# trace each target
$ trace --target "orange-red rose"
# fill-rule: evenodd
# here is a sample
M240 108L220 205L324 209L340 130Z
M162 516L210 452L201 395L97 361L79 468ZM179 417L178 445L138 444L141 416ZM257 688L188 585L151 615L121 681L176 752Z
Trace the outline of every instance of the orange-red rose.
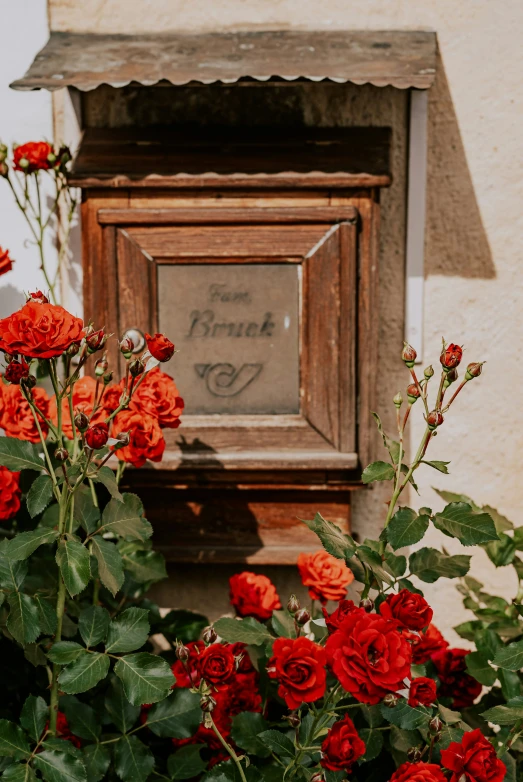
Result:
M482 685L467 672L465 658L470 652L464 649L452 648L441 650L433 654L431 658L435 666L440 682L438 693L439 697L447 697L452 698L454 710L470 707L482 690Z
M436 626L430 623L426 631L420 635L412 634L409 639L412 643L413 659L413 664L423 664L427 662L431 659L432 655L439 651L450 646Z
M75 383L73 389L73 416L78 412L83 412L86 416L90 418L93 410L97 383L95 379L90 376L84 376ZM62 429L64 433L69 439L73 439L73 432L68 399L64 398L62 401ZM57 408L56 397L54 396L50 399L49 412L49 419L57 426ZM93 422L103 421L107 417L108 413L106 408L103 406L98 409ZM102 404L105 405L105 396Z
M48 160L48 156L54 152L50 144L46 142L28 142L15 148L13 152L13 161L15 170L21 171L27 173L32 173L41 170L47 170L51 168L51 164ZM21 165L21 161L26 161L26 165Z
M505 764L497 756L494 747L482 733L480 728L464 733L461 743L452 742L447 749L441 751L441 761L443 766L453 772L449 782L492 782L503 782L507 771Z
M20 504L21 492L19 484L20 472L12 472L6 467L0 466L0 520L5 521L14 517L20 508Z
M71 344L79 342L83 335L83 322L69 313L63 307L47 303L40 303L30 300L19 310L8 317L0 320L0 349L11 355L20 354L26 357L40 359L52 358L61 355Z
M412 680L409 693L408 706L415 707L420 705L425 706L430 706L436 701L436 682L432 679L425 677L419 677Z
M422 595L411 592L407 589L402 589L399 593L391 595L380 605L380 614L387 619L395 619L404 627L411 630L421 630L429 625L433 615L433 611Z
M345 771L350 773L352 767L357 760L365 754L366 748L365 744L359 736L353 723L349 716L345 714L344 718L334 723L329 730L327 735L321 746L322 756L320 763L322 767L332 771Z
M376 704L389 692L395 692L403 687L403 679L410 678L411 646L399 630L397 623L375 614L367 614L364 609L358 608L348 614L336 631L328 637L325 647L329 666L345 690L349 692L360 702Z
M348 585L354 580L353 572L346 566L344 562L336 558L325 551L321 550L313 554L300 553L297 564L303 584L308 587L311 598L325 603L329 600L339 601L345 597Z
M7 436L29 441L34 443L39 442L40 438L31 408L21 392L19 385L10 385L2 388L3 408L0 423L0 428L6 432ZM32 391L32 397L39 410L47 417L48 412L49 399L44 389L36 386ZM47 435L48 428L45 422L38 416L43 435Z
M273 611L282 607L276 588L268 577L246 571L230 577L230 600L238 615L242 617L251 616L261 621L265 621L271 617Z
M147 347L152 356L161 362L166 362L170 360L174 354L175 346L166 336L160 333L157 333L153 336L145 333L145 338L147 343Z
M184 401L180 396L174 380L167 374L156 367L146 373L144 378L132 396L129 408L135 410L144 411L157 418L160 428L176 428L181 424L180 417L184 408Z
M124 410L118 414L114 420L113 433L130 432L130 441L128 445L115 451L118 459L129 463L136 467L142 467L147 460L155 462L161 461L165 448L165 441L156 418L144 413L128 410Z
M278 694L283 698L290 709L296 709L303 703L309 703L317 700L324 695L326 687L326 654L324 648L304 637L300 637L296 639L276 638L273 647L273 655L268 664L268 671L270 678L277 679L279 685Z
M0 247L0 276L12 270L12 266L13 262L9 255L9 251L5 250Z
M447 782L446 778L440 766L436 764L420 762L421 763L412 763L406 762L396 770L390 779L390 782Z

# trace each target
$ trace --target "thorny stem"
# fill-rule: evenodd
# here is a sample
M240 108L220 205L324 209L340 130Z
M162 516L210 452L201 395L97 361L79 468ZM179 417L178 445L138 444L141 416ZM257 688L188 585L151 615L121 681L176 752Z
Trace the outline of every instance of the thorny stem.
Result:
M239 758L232 747L229 745L220 732L215 723L212 717L212 713L209 713L206 715L211 723L211 726L218 739L235 764L242 780L242 782L247 782L244 771Z
M411 368L410 371L412 377L417 388L424 405L427 416L429 413L428 404L426 396L423 392L423 390L419 382L416 374L414 368Z
M51 687L50 704L50 724L49 729L52 734L56 736L56 726L57 722L59 697L58 678L61 669L58 664L54 664ZM54 643L58 643L61 639L63 620L65 608L66 590L64 581L58 569L58 579L59 583L56 606L57 622ZM64 535L66 521L69 497L65 490L60 497L59 508L59 521L58 530L60 538Z

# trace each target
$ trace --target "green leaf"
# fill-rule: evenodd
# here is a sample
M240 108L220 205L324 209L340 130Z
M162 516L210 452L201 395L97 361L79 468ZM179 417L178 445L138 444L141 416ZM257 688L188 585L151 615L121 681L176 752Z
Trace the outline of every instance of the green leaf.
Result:
M161 621L159 625L159 630L169 641L178 639L185 643L198 640L203 629L210 624L208 618L201 614L189 610L181 609L176 609L170 611Z
M140 705L136 706L130 703L126 697L124 691L122 684L118 678L112 677L108 691L105 700L105 707L114 724L120 732L125 733L129 731L134 725L140 714Z
M418 515L413 509L406 507L401 507L392 517L386 530L387 539L394 550L415 544L423 538L429 525L429 515Z
M53 484L50 476L45 474L37 477L31 486L26 498L27 508L30 516L33 518L43 512L52 500L53 494Z
M515 697L519 696L523 694L523 685L517 672L509 671L501 669L498 669L498 677L504 698L508 701Z
M366 564L376 578L390 585L394 584L394 578L385 569L380 555L376 552L366 546L363 545L358 547L356 554L357 558L362 562Z
M152 534L152 526L143 516L143 506L139 497L134 494L127 493L123 495L123 502L112 498L105 508L102 517L102 523L98 530L98 533L105 534L109 532L128 539L135 539L143 541L147 540Z
M371 728L364 728L359 730L359 736L365 742L366 752L362 759L362 762L369 762L379 756L380 753L383 747L383 734L379 731L374 730Z
M493 541L489 543L484 547L487 554L496 567L502 567L511 564L514 559L516 552L516 546L514 540L503 532L499 532L499 541Z
M38 608L34 600L28 595L18 592L9 594L7 599L10 609L9 615L7 621L7 629L20 644L28 644L32 643L36 640L40 633L39 615Z
M110 754L108 748L98 743L86 746L83 750L83 758L86 769L88 782L100 782L104 779L110 764Z
M60 540L56 555L56 561L59 567L66 587L71 597L73 597L83 591L87 585L90 579L90 569L89 554L85 546L74 540Z
M507 704L499 705L489 709L480 715L489 722L500 725L512 725L518 721L523 719L523 697L519 696L510 700Z
M420 744L420 734L416 731L405 731L392 724L390 732L390 740L391 746L399 752L406 754L410 748Z
M16 561L8 559L5 555L5 551L7 546L8 541L4 539L0 552L0 586L6 589L16 591L22 586L28 571L28 567L26 561Z
M18 759L29 756L31 753L26 735L21 727L5 719L0 719L0 756L11 757Z
M123 653L133 651L143 646L147 640L149 633L150 627L148 619L149 611L144 609L132 607L127 609L120 614L110 623L105 647L107 652L114 653Z
M242 749L259 757L265 758L270 756L271 750L260 740L259 735L268 730L268 723L260 713L250 712L242 712L233 717L232 723L231 736L234 742Z
M92 481L100 483L105 486L110 495L121 502L123 499L122 495L119 491L114 472L108 466L103 466L98 471L96 475L92 477Z
M457 538L465 546L477 545L491 541L498 540L498 534L492 518L486 513L476 513L469 504L461 502L454 502L446 506L444 510L433 517L434 526L448 536Z
M49 716L49 709L43 697L30 695L25 701L20 716L20 723L34 741L38 741L42 734Z
M85 650L81 645L75 642L67 641L61 641L54 644L48 651L47 655L51 662L62 665L66 665L76 660L80 655L84 654Z
M73 745L73 743L67 740L60 738L48 736L42 745L42 749L49 750L54 750L58 752L67 754L79 759L82 757L81 752L78 748Z
M181 748L169 757L167 763L167 767L169 775L173 780L180 780L191 779L200 775L207 768L207 762L202 759L200 753L203 745L190 745Z
M75 520L80 524L88 535L94 532L100 519L100 510L94 505L91 493L87 486L81 486L75 494L74 513Z
M10 470L16 472L26 469L41 471L44 467L43 459L40 454L41 450L41 446L27 441L8 437L0 437L0 465L6 467Z
M405 556L401 555L395 555L391 552L386 552L384 556L385 556L385 562L388 567L394 576L398 578L405 574L407 561Z
M171 687L175 683L175 678L167 662L163 658L144 652L128 655L121 658L116 665L114 671L121 680L123 684L126 697L132 704L139 705L147 703L156 703L167 696Z
M15 763L6 768L1 777L2 782L37 782L37 778L31 766L27 763Z
M75 735L87 740L93 741L97 741L101 732L101 725L100 720L93 708L72 695L63 695L60 699L60 707L65 713L71 732Z
M294 638L296 634L293 616L285 609L283 610L274 610L271 619L272 628L278 637Z
M285 735L281 731L271 729L262 732L259 736L260 741L272 751L281 756L293 758L295 754L295 748L293 742Z
M155 762L152 752L135 736L129 736L125 735L114 745L114 766L117 774L123 782L144 782L153 770Z
M107 655L96 652L92 653L84 651L76 660L63 669L58 678L58 680L61 690L68 694L75 694L84 692L94 687L96 684L107 676L109 670L110 660Z
M172 694L151 708L147 716L147 725L156 736L182 739L192 737L196 732L201 721L202 715L200 704L200 696L187 689L180 688L174 690Z
M395 469L390 463L381 461L376 461L367 466L362 473L362 481L364 484L368 484L372 482L393 480L395 476Z
M411 572L423 581L427 583L433 583L441 577L450 578L457 578L466 575L470 567L470 556L464 555L445 555L433 548L424 547L416 551L410 556L409 563Z
M490 665L486 656L482 652L478 651L469 653L465 658L467 671L479 682L484 685L491 687L497 679L497 673Z
M239 620L225 617L220 619L214 623L214 627L219 636L230 643L242 642L249 645L259 645L274 640L273 636L269 633L265 626L252 617Z
M87 776L85 767L80 759L68 754L54 750L47 750L37 754L33 762L35 767L40 770L46 782L87 782Z
M121 587L124 580L124 576L122 559L115 544L98 537L95 537L91 542L92 548L92 552L96 559L98 566L98 572L101 581L114 597Z
M494 508L488 505L481 507L481 510L489 514L492 518L495 524L498 533L514 529L513 523L507 518Z
M437 461L430 461L422 460L421 463L426 464L441 472L445 474L449 474L447 467L451 462Z
M167 578L167 574L163 555L156 551L137 551L131 554L124 554L122 558L125 566L135 580L141 583L155 582Z
M39 594L34 594L34 600L38 610L39 621L41 628L41 632L46 635L54 635L56 630L57 618L56 611L53 603L51 605L52 596L44 597Z
M412 730L427 724L431 717L431 710L421 706L413 707L409 706L406 701L399 701L395 707L389 708L382 703L380 707L382 715L387 721L405 730Z
M385 447L389 453L393 464L397 464L399 459L399 443L390 439L386 434L383 428L381 420L378 414L372 411L371 413L377 425L378 430L382 438Z
M45 528L39 528L33 531L18 533L14 538L9 541L5 547L4 552L8 559L15 561L27 559L40 545L50 543L57 539L58 535L58 531Z
M442 490L436 489L434 486L433 489L445 502L449 503L458 502L462 502L470 505L474 510L478 511L482 510L469 497L465 495Z
M493 664L501 668L512 671L519 671L523 666L523 640L522 640L512 643L498 651L493 660Z
M324 519L320 513L316 513L314 519L310 520L303 520L309 529L317 535L326 551L337 558L344 560L352 555L356 549L356 545L352 538L346 534L335 524Z
M78 626L80 634L87 648L88 647L93 647L106 639L110 621L110 616L108 611L104 608L100 606L91 606L82 611L79 618Z

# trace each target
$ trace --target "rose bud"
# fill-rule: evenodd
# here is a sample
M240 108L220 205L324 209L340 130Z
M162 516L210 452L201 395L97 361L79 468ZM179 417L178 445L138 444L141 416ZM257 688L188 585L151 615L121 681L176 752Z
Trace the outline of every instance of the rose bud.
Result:
M88 428L89 424L89 419L87 415L82 411L78 411L75 416L74 419L75 426L80 432L84 432Z
M398 392L393 398L393 402L395 406L398 410L400 409L403 403L403 398L401 392Z
M440 733L443 727L443 724L441 720L437 715L429 721L428 726L431 733L435 734Z
M412 763L417 763L421 760L422 756L422 754L419 748L417 747L412 747L408 750L407 754L408 760Z
M465 377L465 381L467 382L475 378L480 376L482 372L482 367L485 362L481 362L479 363L470 363L467 367Z
M419 386L415 384L412 384L407 387L407 391L408 403L411 405L415 403L420 396Z
M7 177L9 170L9 169L8 165L4 162L0 162L0 176L5 177Z
M104 385L108 385L112 382L113 378L113 371L109 371L104 374L103 379Z
M26 302L30 302L42 304L50 303L48 297L43 294L39 289L38 291L30 293L28 295Z
M71 343L71 344L67 349L66 354L71 357L72 357L76 356L79 352L80 348L80 343Z
M130 374L134 377L140 376L145 370L145 366L141 359L137 358L130 362L129 367Z
M163 363L169 361L172 357L175 350L175 346L168 338L158 332L153 336L146 333L145 337L149 351L154 358Z
M427 424L430 430L434 430L444 422L443 414L436 410L432 410L426 418Z
M205 628L202 634L202 638L204 642L209 645L215 643L218 637L217 633L213 626L208 626L210 627Z
M177 642L175 651L177 659L183 662L185 662L189 659L190 655L190 650L180 642Z
M453 369L449 370L446 374L444 382L444 389L448 388L451 384L457 380L459 375L457 369Z
M414 348L405 342L403 350L401 356L407 367L410 369L414 366L417 357L417 353Z
M304 625L310 620L311 616L308 610L304 608L302 608L295 613L294 618L295 622L300 626Z
M22 379L29 377L29 366L23 357L22 357L20 361L12 360L7 367L4 374L4 378L12 384L19 385Z
M96 331L91 331L86 337L86 341L88 353L93 353L103 348L104 345L108 338L109 337L105 334L105 330L103 328Z
M115 439L118 440L118 448L123 447L125 447L129 445L131 440L130 433L129 431L125 432L121 432L117 434Z
M434 369L433 369L432 365L431 365L424 370L424 377L428 380L429 380L433 377L434 373Z
M55 450L54 455L57 461L64 463L69 457L69 455L68 451L64 448L59 448Z
M33 375L30 374L25 377L21 378L20 382L20 386L29 391L35 387L37 383L37 378Z
M4 162L6 159L8 155L8 148L4 143L0 144L0 162Z
M325 779L324 774L320 771L316 771L310 778L310 782L324 782Z
M97 450L105 446L109 437L108 425L102 422L103 423L94 424L90 425L85 434L85 440L87 445L93 450Z
M294 727L294 728L298 727L301 723L301 719L299 713L299 712L294 711L283 717L283 719L289 723L290 727Z
M126 360L129 360L132 356L135 347L134 343L130 337L126 336L121 340L119 344L120 350Z
M203 695L200 700L200 707L203 712L211 712L215 709L216 701L209 695Z
M374 601L370 598L366 598L362 600L361 600L358 607L362 608L368 613L372 612L372 611L374 607Z
M459 345L452 343L445 347L440 356L440 361L445 372L446 371L456 368L459 364L462 358L463 349Z
M295 614L300 608L300 603L296 595L292 594L294 595L291 595L287 604L287 609L291 614Z
M109 364L105 356L104 357L96 361L95 366L95 373L96 377L100 377L106 373L108 369Z
M384 697L382 701L385 707L390 708L395 708L399 700L399 697L393 693L387 693Z

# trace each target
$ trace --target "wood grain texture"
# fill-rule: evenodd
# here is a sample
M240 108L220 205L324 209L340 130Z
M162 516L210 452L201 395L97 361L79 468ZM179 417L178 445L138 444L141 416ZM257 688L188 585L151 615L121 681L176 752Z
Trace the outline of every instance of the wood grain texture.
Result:
M330 206L309 208L303 207L269 207L261 208L252 206L248 209L228 206L219 206L207 207L203 206L196 208L154 208L100 209L98 213L98 219L101 224L130 225L144 224L165 225L173 225L194 224L203 226L216 223L241 224L281 224L328 223L342 221L357 221L357 210L351 206L334 207Z

